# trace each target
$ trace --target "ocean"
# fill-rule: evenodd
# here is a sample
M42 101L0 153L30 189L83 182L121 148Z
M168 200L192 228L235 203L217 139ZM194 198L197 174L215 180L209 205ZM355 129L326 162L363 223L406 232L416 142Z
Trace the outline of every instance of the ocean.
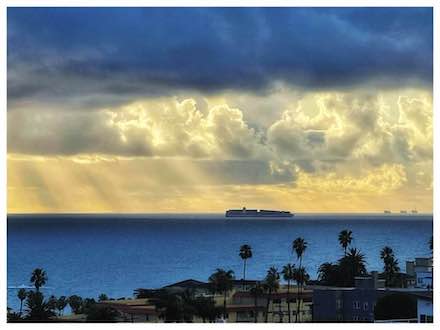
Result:
M226 219L223 215L203 214L192 215L176 214L172 215L8 215L7 266L8 306L17 309L20 303L16 296L18 288L30 286L30 274L35 267L44 268L48 275L48 281L43 291L46 295L67 296L75 294L96 299L99 294L104 293L113 298L131 297L135 288L154 288L190 278L205 281L216 268L233 269L237 279L242 278L243 263L238 254L241 244L250 244L254 255L248 262L247 279L262 279L269 267L274 266L280 270L288 262L297 263L296 257L292 254L291 243L296 237L302 236L309 244L302 261L312 279L316 279L318 266L325 262L334 262L344 254L338 242L338 233L344 229L352 230L354 239L352 245L365 253L368 271L383 269L382 262L378 254L385 245L392 247L398 259L401 269L405 271L405 261L432 254L427 245L433 231L432 215L298 214L292 219L274 220Z

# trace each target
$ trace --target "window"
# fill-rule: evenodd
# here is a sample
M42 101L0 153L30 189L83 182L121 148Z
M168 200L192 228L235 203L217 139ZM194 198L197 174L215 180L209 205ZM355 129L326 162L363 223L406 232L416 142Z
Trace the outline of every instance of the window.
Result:
M360 309L360 302L358 301L353 301L353 309Z
M364 302L363 306L363 310L366 311L367 311L369 306L368 302Z
M354 315L353 318L354 321L359 321L359 316L358 315Z

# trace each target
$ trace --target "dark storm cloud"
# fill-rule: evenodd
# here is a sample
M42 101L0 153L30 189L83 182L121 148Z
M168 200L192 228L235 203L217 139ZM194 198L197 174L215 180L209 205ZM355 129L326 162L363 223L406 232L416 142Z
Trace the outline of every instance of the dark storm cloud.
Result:
M426 8L240 8L8 8L8 94L10 106L24 100L70 102L100 106L106 103L122 102L136 96L162 95L183 89L211 92L234 89L262 92L277 81L303 88L340 88L371 82L388 86L418 83L430 86L432 82L432 9Z

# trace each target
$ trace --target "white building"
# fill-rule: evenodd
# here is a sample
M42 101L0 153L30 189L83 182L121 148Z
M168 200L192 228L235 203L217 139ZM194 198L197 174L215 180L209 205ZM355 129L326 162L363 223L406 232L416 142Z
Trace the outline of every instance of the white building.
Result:
M433 321L433 304L432 295L431 297L425 296L417 296L417 314L418 322L421 323L432 323Z
M433 267L432 258L416 258L415 261L406 261L406 273L414 278L415 282L414 280L413 286L416 288L421 288L432 289L433 285L433 280L432 276L433 272Z

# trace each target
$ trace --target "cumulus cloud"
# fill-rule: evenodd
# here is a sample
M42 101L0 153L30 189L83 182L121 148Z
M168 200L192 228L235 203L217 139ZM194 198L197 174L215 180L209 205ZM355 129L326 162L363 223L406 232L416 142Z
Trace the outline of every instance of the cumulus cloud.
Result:
M105 109L98 112L67 112L41 111L29 113L25 110L8 113L8 147L11 152L20 153L33 153L53 155L83 154L92 153L128 156L146 156L220 159L251 159L257 157L263 157L266 152L256 131L247 125L240 110L232 108L225 104L211 107L206 114L199 110L194 99L186 99L180 102L174 99L161 100L132 103L116 110Z
M353 161L366 161L365 166L372 165L379 166L385 163L398 163L407 164L432 158L432 100L428 92L423 92L405 91L399 91L392 93L387 92L381 93L311 93L301 100L291 109L286 110L280 119L270 126L267 133L268 144L274 147L279 157L295 161L303 170L313 171L320 166Z

